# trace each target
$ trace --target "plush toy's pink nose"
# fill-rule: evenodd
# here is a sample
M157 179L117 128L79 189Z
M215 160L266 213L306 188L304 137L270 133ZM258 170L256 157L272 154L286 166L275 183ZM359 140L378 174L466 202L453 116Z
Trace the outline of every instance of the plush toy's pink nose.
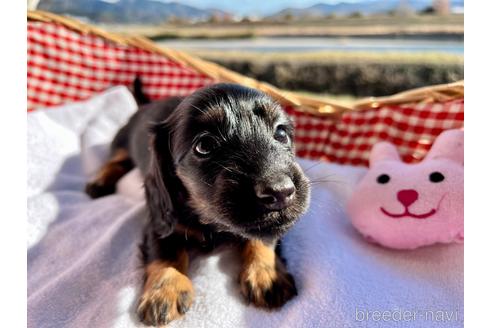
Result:
M418 199L418 192L412 189L408 189L410 190L400 190L397 194L397 199L406 207L410 206L413 203Z

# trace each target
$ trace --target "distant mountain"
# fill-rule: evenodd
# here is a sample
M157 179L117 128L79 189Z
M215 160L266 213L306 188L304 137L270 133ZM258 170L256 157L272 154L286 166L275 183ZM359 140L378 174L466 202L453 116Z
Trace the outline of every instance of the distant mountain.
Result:
M172 17L183 18L198 20L204 20L209 18L214 15L223 16L229 15L226 12L214 9L201 9L175 2L163 2L151 0L122 0L112 3L99 0L41 0L37 9L63 14L85 17L94 22L115 23L150 23L154 24L163 22Z
M344 2L332 4L322 3L316 4L306 8L287 8L282 10L275 14L270 16L270 18L282 17L286 15L293 15L294 17L309 16L314 17L318 16L320 17L332 14L343 15L348 15L357 12L363 14L368 14L383 13L398 9L403 3L409 10L419 11L432 5L432 1L428 0L408 0L403 2L399 0L369 0L371 1L350 2L352 3ZM452 0L449 4L453 7L463 7L463 0Z
M217 9L202 9L176 2L165 2L154 0L121 0L117 1L111 0L40 0L38 9L50 11L56 13L84 17L94 22L119 23L140 23L157 24L167 20L172 17L196 20L206 20L212 16L225 17L231 17L230 13ZM297 17L305 16L320 17L332 14L347 15L357 12L363 14L383 13L400 8L402 0L362 0L358 2L319 3L306 8L286 8L268 17L273 19L290 15ZM432 4L432 0L405 0L404 2L409 9L418 11L428 7ZM216 2L206 1L207 4L216 3L224 8L233 8L231 3L217 0ZM451 7L458 8L463 8L464 0L450 0ZM266 4L255 9L248 7L250 11L255 10L260 11ZM241 2L233 2L235 7L241 7Z

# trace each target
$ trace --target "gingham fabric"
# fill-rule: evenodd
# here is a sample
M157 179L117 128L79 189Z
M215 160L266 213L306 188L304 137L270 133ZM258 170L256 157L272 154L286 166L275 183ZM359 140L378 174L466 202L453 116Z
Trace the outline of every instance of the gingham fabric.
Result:
M92 35L83 35L58 24L39 22L28 22L27 30L28 44L28 60L27 64L28 90L27 100L29 111L39 107L48 107L67 102L85 99L96 93L115 85L131 85L137 74L142 79L146 94L152 99L177 95L185 95L202 86L212 83L210 78L189 68L153 53L133 47L127 47L113 43Z
M188 95L196 89L214 82L211 78L162 56L133 47L122 46L92 35L84 35L58 24L41 22L28 22L28 60L27 64L28 84L28 111L34 110L38 107L48 107L68 102L83 100L114 85L125 85L130 86L137 75L141 78L145 93L152 99L178 95ZM434 140L443 130L462 127L464 120L464 100L457 100L439 104L400 105L345 113L337 120L314 116L293 108L286 108L296 123L296 147L298 156L306 158L326 160L342 164L367 165L371 147L378 141L385 140L397 145L404 161L409 162L419 161L426 153Z
M286 109L296 120L296 140L297 154L301 157L313 159L321 159L342 164L361 165L367 166L371 148L378 141L387 141L396 145L403 160L410 163L420 161L430 148L435 138L444 130L463 127L464 121L464 100L456 100L443 103L390 106L374 109L346 112L338 119L332 120L299 112L291 108Z

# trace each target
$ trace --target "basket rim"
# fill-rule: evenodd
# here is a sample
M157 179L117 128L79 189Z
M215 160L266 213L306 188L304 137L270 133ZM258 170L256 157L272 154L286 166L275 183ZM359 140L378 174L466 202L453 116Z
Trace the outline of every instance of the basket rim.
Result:
M191 55L183 51L160 46L146 37L133 35L123 35L106 31L98 27L77 20L73 18L64 16L41 10L27 10L27 20L34 21L48 22L60 24L81 34L91 34L102 38L114 43L126 46L131 46L164 56L174 61L190 67L218 82L236 83L263 91L284 105L292 106L301 111L318 116L338 116L348 111L371 109L377 109L385 106L412 103L430 103L447 101L459 99L464 99L464 80L446 84L433 85L405 91L390 96L378 97L367 97L355 102L350 106L343 105L337 102L304 95L295 92L280 89L268 83L259 81L235 72L220 65Z

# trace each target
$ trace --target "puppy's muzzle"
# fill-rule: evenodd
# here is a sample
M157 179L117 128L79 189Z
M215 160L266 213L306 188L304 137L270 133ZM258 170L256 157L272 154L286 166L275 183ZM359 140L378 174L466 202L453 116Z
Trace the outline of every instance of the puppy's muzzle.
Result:
M281 210L290 206L294 200L295 192L295 186L291 178L286 175L282 175L275 178L260 182L255 185L255 191L259 204L267 210Z

